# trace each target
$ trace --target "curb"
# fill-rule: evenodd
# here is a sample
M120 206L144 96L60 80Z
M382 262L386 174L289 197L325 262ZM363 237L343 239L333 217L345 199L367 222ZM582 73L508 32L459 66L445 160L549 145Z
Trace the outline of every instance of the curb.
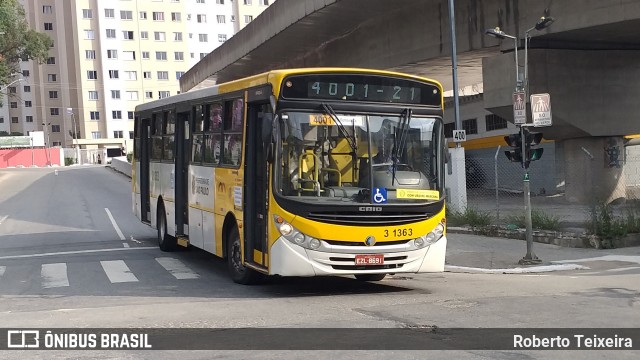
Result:
M554 231L534 230L532 236L534 242L572 248L593 248L597 249L608 248L633 247L640 246L640 234L632 234L620 239L612 240L605 240L593 235ZM454 233L505 238L519 240L526 240L526 232L524 229L510 230L493 227L485 228L447 227L447 232Z

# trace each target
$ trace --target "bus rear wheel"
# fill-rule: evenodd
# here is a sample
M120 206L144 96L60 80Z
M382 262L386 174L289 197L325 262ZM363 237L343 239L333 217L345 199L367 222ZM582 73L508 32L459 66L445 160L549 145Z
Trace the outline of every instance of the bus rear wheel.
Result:
M357 280L364 281L379 281L383 280L386 276L386 274L356 274L358 275L354 275Z
M254 270L247 267L242 263L242 253L239 232L236 226L229 234L227 242L227 263L230 276L234 282L245 285L249 285L259 283L262 278L262 275Z
M166 213L165 212L164 207L161 202L158 208L156 220L157 224L158 243L161 250L167 252L175 250L177 246L177 242L176 238L168 234L167 229Z

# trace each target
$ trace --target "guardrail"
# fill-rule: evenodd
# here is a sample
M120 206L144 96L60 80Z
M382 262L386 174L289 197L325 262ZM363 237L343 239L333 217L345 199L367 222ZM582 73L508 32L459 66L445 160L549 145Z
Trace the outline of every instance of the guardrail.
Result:
M127 160L126 157L115 157L117 158L112 158L111 163L111 167L115 170L131 178L132 166Z

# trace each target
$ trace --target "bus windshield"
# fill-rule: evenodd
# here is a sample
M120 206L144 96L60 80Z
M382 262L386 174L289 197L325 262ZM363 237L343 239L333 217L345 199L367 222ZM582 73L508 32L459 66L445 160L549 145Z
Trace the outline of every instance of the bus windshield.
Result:
M329 107L324 106L324 112L286 111L279 113L281 150L277 158L281 165L276 172L277 191L279 195L304 202L375 203L379 204L396 203L421 203L439 200L442 194L441 170L439 166L443 139L440 118L411 115L410 109L399 109L396 114L368 115L352 113L336 113Z

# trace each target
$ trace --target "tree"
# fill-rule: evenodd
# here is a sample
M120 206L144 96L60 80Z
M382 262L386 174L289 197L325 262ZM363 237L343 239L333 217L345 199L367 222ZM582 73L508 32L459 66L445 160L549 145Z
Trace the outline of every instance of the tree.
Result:
M33 60L39 63L44 63L49 56L48 52L53 43L51 38L47 35L36 31L30 28L27 22L23 6L16 0L0 0L0 87L11 82L11 74L21 71L19 65L21 60Z

